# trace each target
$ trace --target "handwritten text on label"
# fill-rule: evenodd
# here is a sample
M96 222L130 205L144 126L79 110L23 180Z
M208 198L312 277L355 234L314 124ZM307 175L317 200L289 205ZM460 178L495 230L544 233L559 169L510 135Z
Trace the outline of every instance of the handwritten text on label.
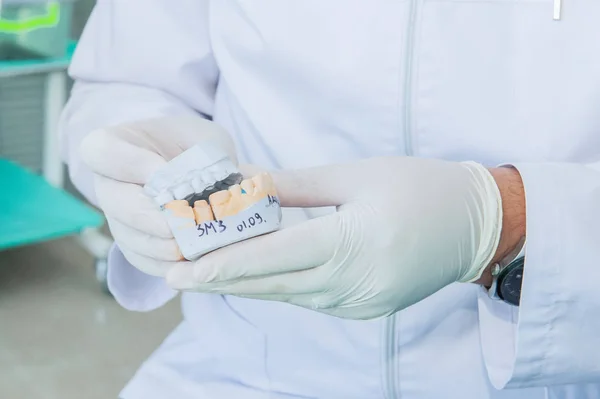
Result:
M242 223L237 226L237 231L241 232L246 229L250 228L258 224L260 224L264 222L264 221L260 214L256 213L253 217L249 217L247 221L242 221Z
M199 237L211 236L225 232L228 229L224 222L220 220L213 221L200 223L197 227L199 233ZM239 233L245 230L261 224L267 221L258 213L256 213L247 219L242 221L242 223L238 224L236 228Z
M268 200L269 206L276 204L280 206L280 203L278 198L274 196L268 195Z
M219 220L213 221L201 223L196 227L199 232L199 237L217 234L224 232L227 228L223 222Z

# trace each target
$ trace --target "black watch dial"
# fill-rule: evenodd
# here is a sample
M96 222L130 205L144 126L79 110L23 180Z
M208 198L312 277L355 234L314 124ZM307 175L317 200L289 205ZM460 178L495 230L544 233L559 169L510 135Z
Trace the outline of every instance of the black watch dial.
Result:
M497 294L502 300L515 306L519 306L521 294L522 281L524 269L524 258L519 258L507 266L498 276L498 288Z

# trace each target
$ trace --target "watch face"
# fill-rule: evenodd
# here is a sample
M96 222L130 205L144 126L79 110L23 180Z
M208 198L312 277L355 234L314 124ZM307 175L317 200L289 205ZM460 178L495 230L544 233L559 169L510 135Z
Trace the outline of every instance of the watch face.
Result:
M524 267L524 259L521 258L509 265L503 272L499 279L498 293L501 299L515 306L519 306L521 294L521 290Z

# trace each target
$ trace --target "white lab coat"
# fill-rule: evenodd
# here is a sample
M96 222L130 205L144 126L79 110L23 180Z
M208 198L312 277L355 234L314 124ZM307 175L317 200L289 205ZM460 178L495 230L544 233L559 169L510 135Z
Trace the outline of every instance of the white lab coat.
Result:
M523 175L527 205L527 257L521 308L490 301L481 288L471 284L455 284L386 320L349 322L285 304L201 294L183 294L184 321L148 359L122 393L123 399L281 398L550 399L600 398L600 162L600 2L596 0L563 0L563 20L553 21L553 0L171 0L99 0L85 31L70 71L77 83L61 123L65 158L76 186L94 202L91 172L82 165L77 150L82 137L94 128L141 118L193 112L213 118L233 135L242 161L270 167L302 167L379 155L407 155L477 161L490 165L514 163ZM110 260L110 287L118 302L127 309L144 312L159 307L176 295L158 278L142 275L114 248ZM306 216L292 209L283 216L289 225Z

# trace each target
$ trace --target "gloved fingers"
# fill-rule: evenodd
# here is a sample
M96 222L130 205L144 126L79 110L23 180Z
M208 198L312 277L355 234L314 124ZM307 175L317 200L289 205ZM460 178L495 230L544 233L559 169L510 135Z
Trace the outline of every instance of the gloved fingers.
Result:
M126 127L111 127L90 132L82 141L80 148L81 158L95 173L122 182L144 185L153 173L168 162L152 147L146 148L125 139L128 131Z
M178 261L185 260L174 238L164 238L153 236L133 228L115 219L108 217L107 218L111 233L116 242L126 245L130 250L140 254L144 254L147 257L163 261Z
M355 189L355 182L347 179L347 175L342 165L329 165L303 169L275 171L270 173L273 179L281 205L285 207L312 207L335 206L341 205L347 201L353 189Z
M294 296L314 295L327 289L329 278L324 268L318 266L311 269L274 275L230 281L225 281L203 284L195 286L189 282L194 280L191 268L178 268L170 270L166 277L167 283L170 287L179 290L202 291L227 295L250 296L260 299L289 302Z
M371 158L349 163L343 163L293 170L284 170L271 172L278 195L282 206L291 207L322 207L343 205L359 197L364 196L365 191L360 189L360 184L367 184L374 179L380 179L389 173L389 166L385 157Z
M301 307L306 309L319 311L324 313L333 312L334 307L322 301L317 293L308 293L306 294L295 294L291 295L273 294L246 294L242 295L238 294L232 294L236 296L248 299L254 299L272 301L282 302Z
M226 152L233 163L238 164L234 141L226 130L216 123L196 114L182 114L156 118L135 122L124 127L136 131L141 130L144 134L142 137L146 139L145 144L148 148L154 147L156 152L168 161L186 150L203 141L210 140ZM160 142L160 146L155 145Z
M177 265L183 263L188 263L187 261L175 262L164 261L152 258L138 253L130 249L125 245L119 245L119 248L128 262L142 272L152 276L161 277L165 277L168 271Z
M254 164L239 164L239 171L246 177L252 177L267 171L272 177L281 205L285 207L312 207L335 206L341 205L350 199L351 193L356 187L352 180L349 188L345 178L349 175L344 169L344 165L331 165L295 170L270 170Z
M80 150L83 161L95 172L120 181L144 185L152 174L170 160L196 144L205 140L210 140L225 151L234 164L238 163L234 144L229 134L217 124L198 115L178 115L141 120L97 130L89 133L81 143Z
M333 277L327 278L328 284L322 286L323 289L310 293L304 293L297 295L292 295L287 298L286 302L309 309L327 313L331 312L339 307L343 302L343 298L338 294L339 290L336 290L331 282Z
M333 257L337 247L342 221L339 213L335 213L301 223L269 234L256 237L221 248L205 255L193 263L193 270L179 271L180 266L172 270L173 276L168 277L174 289L189 287L190 283L183 280L193 278L193 286L201 286L207 283L213 283L260 277L311 269L324 264Z
M330 274L330 268L324 265L324 267L298 272L246 281L239 283L218 283L209 291L214 293L229 294L244 298L272 301L283 302L340 318L362 320L368 320L388 316L395 313L394 309L379 306L376 297L378 296L376 292L358 297L352 292L337 286ZM329 275L315 276L320 270Z
M372 320L390 316L397 312L395 309L382 308L386 311L383 311L379 308L375 308L366 304L353 304L351 305L343 305L326 308L319 308L314 310L339 318L357 320Z
M307 308L324 314L342 319L362 320L366 320L371 319L365 315L365 317L361 317L362 313L358 314L351 311L346 308L332 307L307 307Z
M95 181L96 193L99 204L105 214L112 219L148 235L167 239L174 238L165 217L155 203L143 191L143 187L137 185L120 182L100 175L95 175Z

